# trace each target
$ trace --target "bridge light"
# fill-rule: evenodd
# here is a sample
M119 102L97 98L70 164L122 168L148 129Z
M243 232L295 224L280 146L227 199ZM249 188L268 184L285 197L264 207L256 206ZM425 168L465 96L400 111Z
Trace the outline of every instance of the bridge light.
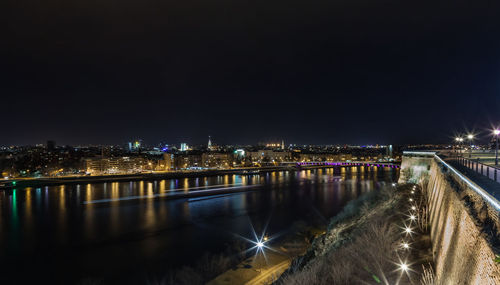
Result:
M499 129L495 129L493 132L495 136L498 136L500 134L500 130Z
M470 140L471 140L475 137L471 134L470 134L466 137Z

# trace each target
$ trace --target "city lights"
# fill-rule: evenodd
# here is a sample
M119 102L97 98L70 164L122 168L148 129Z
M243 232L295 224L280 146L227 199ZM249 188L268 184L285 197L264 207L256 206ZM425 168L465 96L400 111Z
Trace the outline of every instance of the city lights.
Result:
M407 272L409 270L409 266L405 263L401 263L400 266L400 270L404 271L402 272Z

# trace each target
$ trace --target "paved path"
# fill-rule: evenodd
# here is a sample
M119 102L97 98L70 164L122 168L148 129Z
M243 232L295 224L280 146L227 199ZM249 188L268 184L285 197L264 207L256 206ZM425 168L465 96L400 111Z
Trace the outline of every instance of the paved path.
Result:
M493 180L464 166L453 160L446 160L447 164L448 163L454 168L482 188L499 201L500 201L500 183L496 182Z

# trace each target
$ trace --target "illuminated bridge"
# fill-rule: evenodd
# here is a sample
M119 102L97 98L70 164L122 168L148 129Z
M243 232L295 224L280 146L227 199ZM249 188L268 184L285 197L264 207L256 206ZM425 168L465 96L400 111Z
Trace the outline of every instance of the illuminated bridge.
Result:
M396 168L400 168L399 164L392 163L374 162L333 162L325 161L323 162L296 162L295 164L300 167L301 166L334 166L351 167L362 166L369 167Z

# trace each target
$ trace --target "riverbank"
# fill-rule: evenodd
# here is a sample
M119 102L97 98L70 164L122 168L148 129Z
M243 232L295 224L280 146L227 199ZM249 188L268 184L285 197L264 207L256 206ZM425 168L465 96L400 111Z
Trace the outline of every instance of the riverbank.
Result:
M354 167L376 167L375 162L366 162L364 166L356 165L326 165L322 164L316 165L299 165L253 167L226 169L195 170L191 171L171 171L150 173L130 174L91 176L48 177L34 178L19 178L0 181L0 190L19 188L32 187L55 186L65 184L77 184L100 183L112 182L145 181L150 181L168 179L176 179L187 178L206 177L237 174L242 175L251 175L260 173L264 173L276 171L293 171L323 168Z
M424 278L433 279L433 261L426 212L426 199L418 186L407 184L402 186L388 187L378 192L372 192L349 203L340 214L332 219L326 233L315 239L310 249L303 255L293 260L290 266L274 284L370 284L374 282L386 284L413 284L420 283Z
M206 177L233 174L242 174L246 171L248 171L250 176L252 171L258 171L263 173L275 171L293 171L298 169L292 166L273 166L271 167L259 167L245 168L223 169L192 171L176 171L133 174L105 175L97 176L82 176L60 177L26 178L6 180L1 181L0 185L0 189L6 189L30 187L52 186L64 184L80 184L95 183L116 182L141 181L150 181L168 179L193 178L198 177Z
M214 279L207 283L207 285L230 285L234 284L257 285L267 284L273 281L287 269L288 269L293 259L305 253L311 245L311 241L313 237L325 233L321 229L309 227L288 236L280 241L267 243L263 250L259 250L256 254L249 257L236 266L228 270Z

